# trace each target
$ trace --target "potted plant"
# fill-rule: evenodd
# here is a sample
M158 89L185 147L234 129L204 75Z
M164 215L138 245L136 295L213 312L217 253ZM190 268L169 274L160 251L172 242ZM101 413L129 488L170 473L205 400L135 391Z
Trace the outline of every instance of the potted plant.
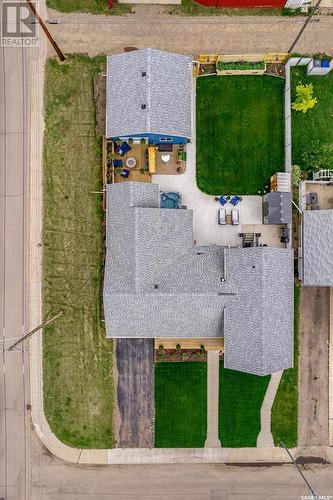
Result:
M129 138L128 140L128 144L131 145L133 144L133 138Z
M145 138L141 138L140 140L140 144L143 145L147 144L146 143L146 139Z

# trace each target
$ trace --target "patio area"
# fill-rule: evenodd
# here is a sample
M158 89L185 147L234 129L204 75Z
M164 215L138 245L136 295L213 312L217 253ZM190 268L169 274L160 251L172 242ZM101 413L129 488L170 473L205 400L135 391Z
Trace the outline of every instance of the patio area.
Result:
M131 148L125 154L115 151L113 160L108 162L108 182L114 182L116 183L129 181L142 182L151 182L151 177L153 174L178 176L184 173L186 169L186 154L185 145L173 144L165 144L154 146L146 144L142 144L138 140L138 143L132 143L127 145ZM107 146L109 154L110 152L110 141Z
M130 144L131 149L123 156L115 151L115 157L113 161L115 169L114 182L118 183L119 182L133 181L138 182L151 182L151 177L148 170L148 145L138 144ZM120 169L129 171L128 177L122 177L120 174Z

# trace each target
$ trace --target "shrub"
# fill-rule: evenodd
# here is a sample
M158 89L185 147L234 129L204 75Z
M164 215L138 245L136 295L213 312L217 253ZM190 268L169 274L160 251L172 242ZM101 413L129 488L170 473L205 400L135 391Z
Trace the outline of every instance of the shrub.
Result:
M302 169L311 172L319 170L326 167L331 164L332 154L332 147L326 144L322 144L318 141L312 141L309 146L302 154Z
M141 145L145 145L146 143L146 139L145 138L141 138L140 143Z
M133 143L133 138L129 138L128 140L128 144L132 145Z
M181 349L181 345L179 343L176 345L176 349L179 350Z
M294 103L292 103L292 109L296 111L301 111L305 113L310 109L314 107L317 102L317 98L313 96L313 84L305 84L299 83L296 87L296 95L297 93L296 99Z
M297 189L301 180L301 169L299 165L293 165L292 167L291 174L292 189Z
M186 352L185 352L183 353L182 354L182 361L188 361L190 357L190 354Z
M204 352L205 351L205 347L202 343L200 346L200 351Z
M158 347L159 351L163 351L164 350L164 346L162 345L163 344L159 345L159 349Z

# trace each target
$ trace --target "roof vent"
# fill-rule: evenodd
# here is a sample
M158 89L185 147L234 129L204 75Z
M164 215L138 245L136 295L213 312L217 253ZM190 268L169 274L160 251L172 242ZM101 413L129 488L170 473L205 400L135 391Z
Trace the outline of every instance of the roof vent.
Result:
M221 277L221 282L225 282L225 278L223 277Z
M142 110L146 109L146 104L141 104L141 108Z
M159 287L159 285L158 284L154 284L154 289L158 289Z
M146 71L142 71L142 77L145 77L146 75Z

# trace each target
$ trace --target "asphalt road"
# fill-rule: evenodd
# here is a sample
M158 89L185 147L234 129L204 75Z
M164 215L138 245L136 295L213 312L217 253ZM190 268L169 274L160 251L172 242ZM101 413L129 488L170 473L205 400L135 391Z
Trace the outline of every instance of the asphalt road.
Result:
M24 50L20 48L0 48L0 219L0 303L1 335L0 350L4 351L26 331L27 319L27 293L26 295L28 223L27 202L29 138L29 123L26 74L26 62ZM0 371L0 496L8 500L23 500L28 498L26 491L26 479L29 462L29 435L26 429L25 415L28 392L26 354L19 349L11 352L1 352Z
M60 24L56 25L50 24L49 27L63 51L67 53L74 52L86 53L90 55L111 54L123 51L124 47L133 46L139 48L152 47L187 54L210 53L246 53L287 51L304 22L304 17L279 17L275 16L265 17L246 16L236 17L232 16L204 17L180 17L163 14L163 7L145 6L136 6L136 12L125 17L103 16L93 16L85 14L63 14L48 10L48 20L59 20ZM333 52L333 16L321 16L319 22L311 21L295 48L294 52L312 53L321 52Z
M174 465L86 467L63 464L44 453L40 454L40 447L34 444L32 452L33 465L32 472L32 500L269 500L301 500L309 497L309 491L293 465L270 467L234 467L219 465L208 465L180 464ZM328 500L333 493L333 466L307 466L303 471L315 492Z

